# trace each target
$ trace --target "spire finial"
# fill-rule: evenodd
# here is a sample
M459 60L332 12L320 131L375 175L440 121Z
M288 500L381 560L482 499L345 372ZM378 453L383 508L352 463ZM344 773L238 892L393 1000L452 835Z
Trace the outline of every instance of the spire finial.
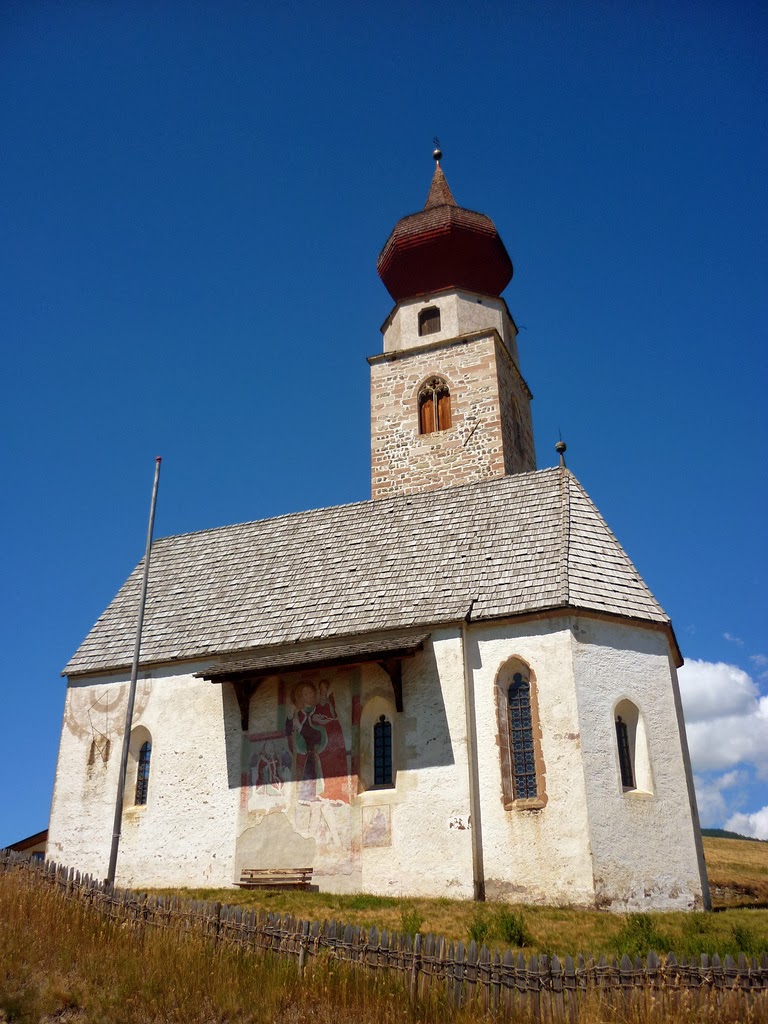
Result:
M435 148L432 155L434 160L436 161L437 166L440 166L440 161L443 155L440 146L439 139L436 135L433 139L433 141Z
M560 468L566 468L566 465L564 456L567 446L565 442L561 439L556 443L555 448L556 451L559 455L559 462Z

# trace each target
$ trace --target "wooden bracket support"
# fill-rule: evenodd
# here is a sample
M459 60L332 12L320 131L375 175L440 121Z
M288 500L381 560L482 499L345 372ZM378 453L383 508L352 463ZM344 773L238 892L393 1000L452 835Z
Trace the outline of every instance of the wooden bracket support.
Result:
M395 704L397 712L403 712L402 668L402 663L400 659L387 659L379 662L380 666L386 671L390 678L394 692Z
M247 732L249 724L249 713L250 701L260 682L260 679L243 680L231 681L239 704L241 719L241 726L243 731Z

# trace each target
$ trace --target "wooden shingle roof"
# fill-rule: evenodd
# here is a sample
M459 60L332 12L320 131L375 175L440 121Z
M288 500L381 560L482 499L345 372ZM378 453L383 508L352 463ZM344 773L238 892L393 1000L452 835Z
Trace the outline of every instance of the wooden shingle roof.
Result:
M348 637L374 631L428 627L464 619L471 608L471 622L572 607L667 626L670 622L580 484L568 470L556 468L411 495L296 513L259 521L159 539L153 547L142 647L142 665L208 658L283 644ZM64 669L70 675L126 668L131 662L142 568L140 562Z

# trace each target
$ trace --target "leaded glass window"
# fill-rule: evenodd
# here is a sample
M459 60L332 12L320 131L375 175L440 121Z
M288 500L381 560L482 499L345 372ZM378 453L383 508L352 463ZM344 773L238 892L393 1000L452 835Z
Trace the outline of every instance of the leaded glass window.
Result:
M392 765L392 725L382 714L374 726L374 785L392 785L393 778Z
M142 746L139 753L136 788L135 805L145 805L147 801L149 773L150 769L151 743L147 740Z
M534 798L538 796L535 757L535 746L533 732L530 683L520 672L516 672L508 690L508 704L511 770L515 799Z

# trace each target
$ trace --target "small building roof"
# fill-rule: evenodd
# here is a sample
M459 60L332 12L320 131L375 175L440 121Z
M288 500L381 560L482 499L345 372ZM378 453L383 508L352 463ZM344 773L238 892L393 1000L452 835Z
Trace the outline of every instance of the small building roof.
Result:
M23 852L31 849L37 846L43 846L47 843L48 835L48 828L9 845L7 848L17 852Z
M141 655L143 665L212 658L281 645L358 636L364 633L437 626L469 617L473 621L573 608L669 627L669 620L580 484L567 469L554 468L455 487L286 515L270 519L158 539L153 546ZM131 664L142 572L141 561L68 663L64 674L75 675L125 669Z

